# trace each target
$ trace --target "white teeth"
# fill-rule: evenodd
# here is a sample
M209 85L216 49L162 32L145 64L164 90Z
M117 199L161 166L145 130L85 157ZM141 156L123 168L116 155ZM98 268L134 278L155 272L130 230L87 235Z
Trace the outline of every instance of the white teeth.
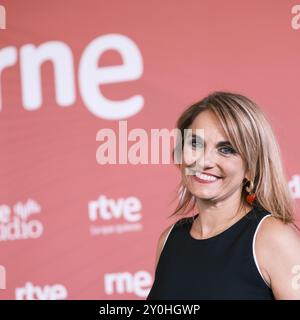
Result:
M201 179L203 180L212 181L216 181L218 178L211 176L205 175L207 174L202 174L196 173L196 176Z

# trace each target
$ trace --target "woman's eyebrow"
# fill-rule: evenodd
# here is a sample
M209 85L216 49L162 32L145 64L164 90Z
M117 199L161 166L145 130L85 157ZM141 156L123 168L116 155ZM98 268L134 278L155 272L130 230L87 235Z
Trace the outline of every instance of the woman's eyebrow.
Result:
M232 144L228 141L221 141L217 143L217 146L222 146L227 145L225 146L230 145Z
M230 141L224 140L226 141L219 141L216 146L218 147L222 146L226 146L230 145L231 147L231 145ZM203 142L203 138L201 136L194 134L192 134L192 138L195 138L201 141L202 142Z

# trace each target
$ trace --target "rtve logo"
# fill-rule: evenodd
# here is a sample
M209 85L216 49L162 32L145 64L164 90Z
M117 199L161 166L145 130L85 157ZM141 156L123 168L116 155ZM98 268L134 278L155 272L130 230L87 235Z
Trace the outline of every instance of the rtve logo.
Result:
M127 198L111 199L107 198L105 195L101 195L98 199L94 201L90 201L88 204L88 213L90 221L95 221L98 219L104 220L108 220L119 219L123 217L127 222L135 222L140 221L142 217L140 212L142 207L141 202L138 198L132 196Z
M111 295L115 293L120 294L128 293L132 293L140 297L146 297L150 291L150 287L152 283L152 278L149 272L141 270L132 275L130 272L114 273L104 275L104 290L106 294Z
M27 282L24 287L16 288L15 292L16 298L16 300L62 300L67 298L68 293L66 287L61 284L45 285L44 287L38 286L34 286L31 282Z
M89 111L94 115L98 117L110 120L117 120L127 118L133 116L141 110L144 104L144 99L142 95L135 95L123 100L110 100L101 93L100 85L125 82L136 80L140 78L143 72L143 58L137 45L129 38L120 34L107 34L96 38L87 45L82 54L79 62L78 71L78 85L82 100ZM43 102L41 76L41 65L49 60L53 64L55 93L56 103L62 107L68 107L76 102L74 63L72 49L65 43L61 41L49 41L38 46L31 44L24 44L18 51L16 47L11 46L0 49L0 79L2 71L15 65L19 59L20 76L22 103L25 110L32 111L37 110L42 107ZM98 62L101 56L108 50L116 50L122 59L123 64L119 65L98 67ZM2 108L1 93L2 89L0 85L0 112Z

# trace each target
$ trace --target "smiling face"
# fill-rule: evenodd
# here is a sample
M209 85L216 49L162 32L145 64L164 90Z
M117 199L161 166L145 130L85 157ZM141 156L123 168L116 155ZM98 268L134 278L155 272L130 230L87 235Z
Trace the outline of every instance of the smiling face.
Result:
M185 141L185 145L183 169L183 178L188 189L198 200L209 200L214 202L223 201L229 201L240 202L242 190L243 179L246 177L244 161L230 143L229 143L221 124L215 114L209 110L205 110L198 115L194 120L192 124L189 128L192 134L187 137ZM196 129L203 129L204 135L196 135ZM191 150L190 155L186 156L186 150ZM192 169L189 175L185 169ZM195 155L198 160L195 166ZM206 173L213 176L202 175Z

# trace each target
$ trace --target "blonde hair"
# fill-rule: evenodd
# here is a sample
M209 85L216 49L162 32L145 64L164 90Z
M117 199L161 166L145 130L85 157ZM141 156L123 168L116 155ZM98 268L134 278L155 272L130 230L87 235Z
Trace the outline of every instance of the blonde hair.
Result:
M218 118L230 142L235 149L240 154L246 165L246 170L250 175L250 179L253 183L256 200L252 204L269 212L274 216L286 223L294 222L294 204L285 175L281 159L280 149L270 124L262 110L252 101L248 98L240 94L225 92L214 92L201 100L193 104L182 113L177 122L177 127L184 141L184 129L189 128L193 121L199 114L205 110L211 110ZM192 193L186 188L182 177L177 191L180 195L180 200L175 210L169 217L176 215L186 215L195 208L196 200ZM173 152L173 160L174 158L174 153L182 150L184 142L179 139ZM245 199L247 194L245 183L242 189L241 200ZM182 168L182 164L176 164L183 175Z

